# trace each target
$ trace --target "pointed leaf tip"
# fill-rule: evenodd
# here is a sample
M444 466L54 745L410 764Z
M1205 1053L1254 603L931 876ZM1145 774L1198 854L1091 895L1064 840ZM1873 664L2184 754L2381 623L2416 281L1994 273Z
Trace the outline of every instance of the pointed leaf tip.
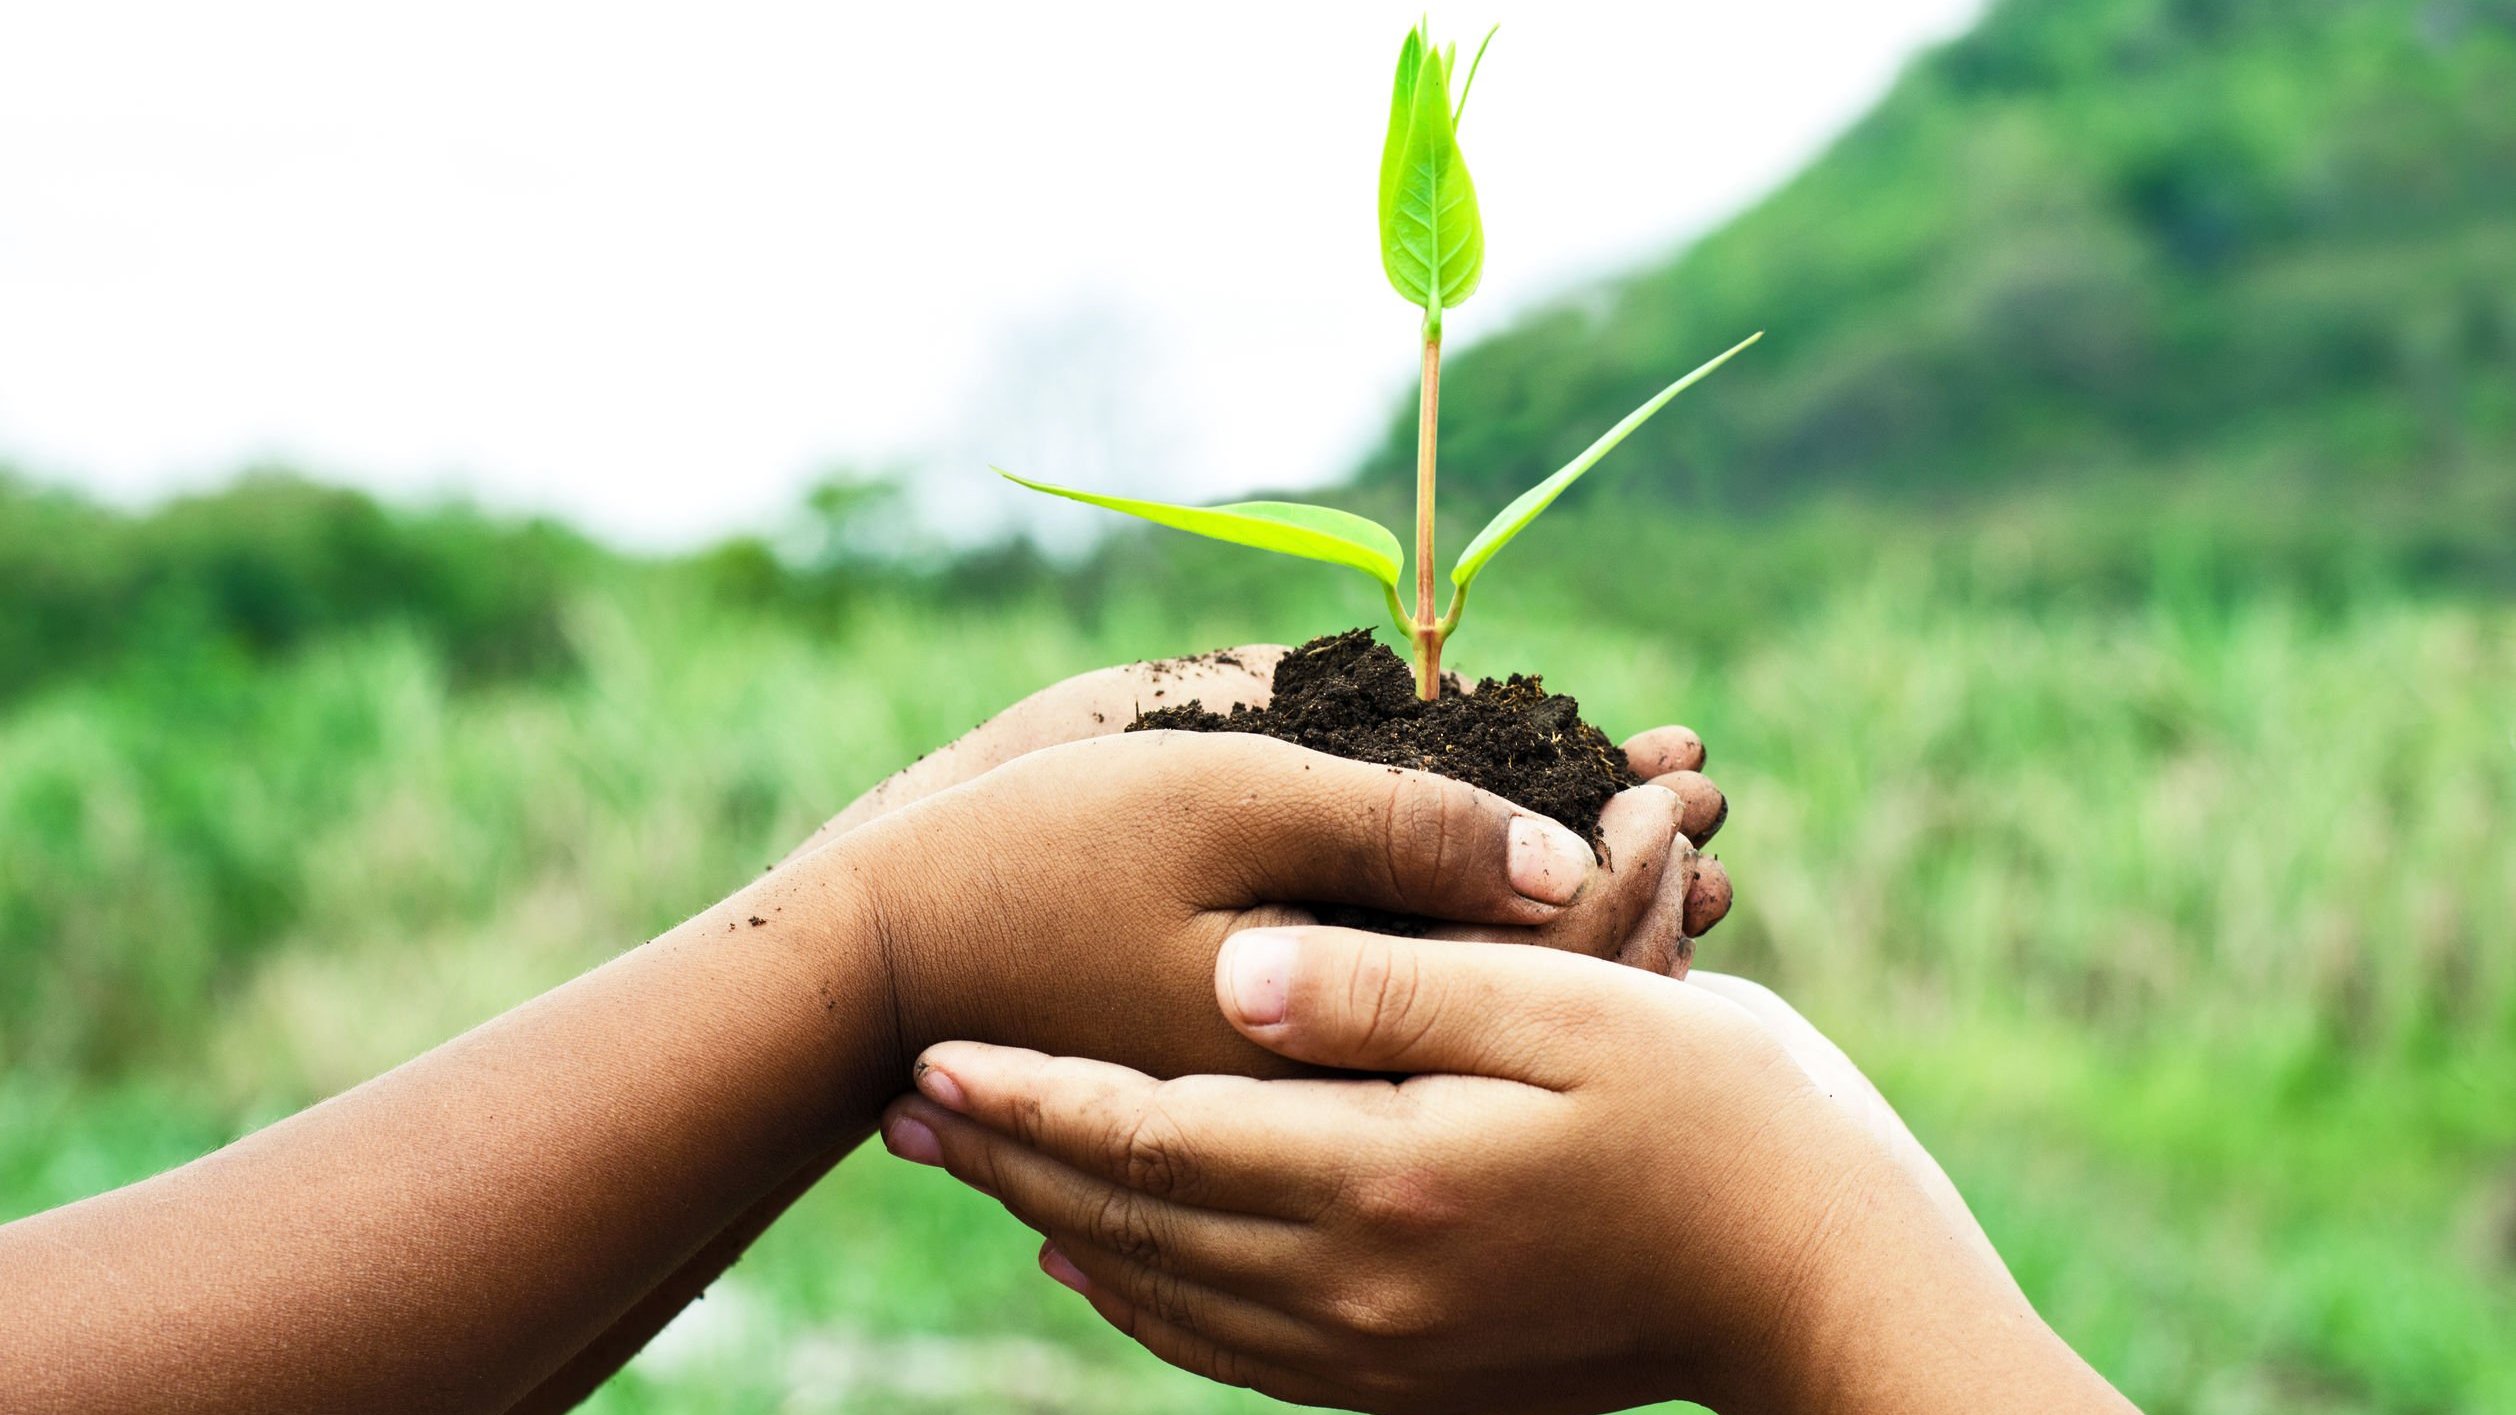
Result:
M1293 502L1253 501L1202 508L1090 492L1039 481L996 468L999 475L1029 489L1132 516L1213 539L1346 566L1365 572L1394 593L1402 567L1403 552L1396 535L1374 521L1342 510Z
M1450 84L1452 61L1448 50L1430 45L1428 39L1408 49L1421 51L1410 94L1394 95L1390 127L1384 142L1379 209L1384 269L1393 289L1437 321L1440 310L1457 306L1473 293L1481 277L1484 243L1474 186L1456 140ZM1405 90L1407 74L1402 56L1399 89Z
M1588 470L1675 397L1763 338L1760 330L1679 379L1634 410L1567 465L1517 497L1481 529L1462 552L1449 577L1462 594L1486 564Z

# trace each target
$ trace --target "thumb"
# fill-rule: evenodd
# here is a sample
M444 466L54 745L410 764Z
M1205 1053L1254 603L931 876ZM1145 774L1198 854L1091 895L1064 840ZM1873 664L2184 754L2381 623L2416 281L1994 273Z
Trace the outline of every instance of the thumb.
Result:
M1538 946L1397 937L1323 926L1244 930L1227 940L1217 960L1216 995L1227 1020L1255 1042L1297 1061L1352 1070L1477 1075L1521 1081L1555 1090L1571 1089L1596 1073L1603 1059L1621 1055L1659 1009L1647 1005L1650 988L1679 985L1607 961Z

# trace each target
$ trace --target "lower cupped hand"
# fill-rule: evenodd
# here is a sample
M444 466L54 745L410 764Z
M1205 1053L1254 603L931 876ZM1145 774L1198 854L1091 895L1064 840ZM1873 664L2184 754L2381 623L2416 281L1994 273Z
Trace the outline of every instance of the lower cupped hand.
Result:
M1202 1374L1299 1402L1384 1411L1601 1410L1681 1396L1744 1411L1818 1398L1844 1369L1874 1369L1872 1334L1924 1329L1914 1304L1982 1317L1982 1353L2033 1316L1946 1178L1847 1059L1769 992L1735 979L1672 980L1556 954L1303 929L1238 936L1218 969L1220 1011L1257 1044L1317 1066L1420 1074L1402 1082L1193 1076L1166 1081L1100 1062L952 1042L926 1053L918 1095L895 1104L884 1133L894 1153L948 1168L1047 1237L1042 1266L1159 1356Z

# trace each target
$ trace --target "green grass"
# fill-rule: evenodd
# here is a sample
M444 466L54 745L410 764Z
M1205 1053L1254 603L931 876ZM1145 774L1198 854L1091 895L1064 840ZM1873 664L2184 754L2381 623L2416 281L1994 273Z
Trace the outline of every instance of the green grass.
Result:
M2516 945L2516 608L2496 599L2194 588L2166 573L2141 594L2086 603L2002 591L2000 531L1962 547L1908 534L1770 528L1712 560L1642 560L1598 548L1699 534L1571 518L1458 643L1465 668L1540 667L1617 733L1674 718L1701 728L1737 810L1718 844L1742 901L1701 961L1775 981L1867 1064L1949 1166L2050 1318L2152 1412L2480 1410L2516 1399ZM146 1175L398 1060L646 936L746 879L855 791L1043 681L1104 662L1369 622L1372 607L1325 575L1247 599L1119 591L1087 613L873 603L826 637L636 582L581 597L566 619L573 674L455 688L440 645L391 627L352 631L266 664L127 668L32 695L0 722L0 1218ZM597 1399L600 1411L1238 1410L1264 1404L1167 1373L1031 1268L1032 1245L988 1204L877 1154L859 1156L780 1225L690 1322ZM1635 609L1567 635L1548 595L1595 597L1609 561ZM1755 578L1762 555L1826 575Z

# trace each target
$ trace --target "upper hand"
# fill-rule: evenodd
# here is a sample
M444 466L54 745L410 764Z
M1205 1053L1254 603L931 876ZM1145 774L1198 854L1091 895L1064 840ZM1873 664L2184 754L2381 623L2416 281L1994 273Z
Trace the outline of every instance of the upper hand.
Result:
M1500 935L1491 929L1437 929L1440 936L1513 939L1607 957L1652 971L1683 975L1697 938L1719 923L1730 909L1732 885L1718 861L1699 852L1726 819L1728 803L1702 771L1706 753L1698 734L1683 726L1660 726L1635 735L1624 744L1630 765L1647 783L1677 798L1673 802L1641 787L1618 796L1601 816L1605 857L1596 881L1578 904L1531 932ZM863 793L788 855L789 863L853 830L1040 749L1123 732L1141 712L1199 699L1212 711L1267 704L1276 663L1290 650L1262 643L1188 658L1124 664L1087 672L1044 688Z
M1245 928L1316 921L1309 904L1353 905L1434 919L1502 938L1531 939L1575 913L1600 882L1594 851L1563 825L1446 776L1349 761L1253 734L1141 732L1046 747L851 831L799 867L799 879L844 889L879 930L903 1049L961 1036L1104 1056L1156 1071L1288 1069L1288 1063L1233 1032L1210 1007L1212 967L1226 937Z

